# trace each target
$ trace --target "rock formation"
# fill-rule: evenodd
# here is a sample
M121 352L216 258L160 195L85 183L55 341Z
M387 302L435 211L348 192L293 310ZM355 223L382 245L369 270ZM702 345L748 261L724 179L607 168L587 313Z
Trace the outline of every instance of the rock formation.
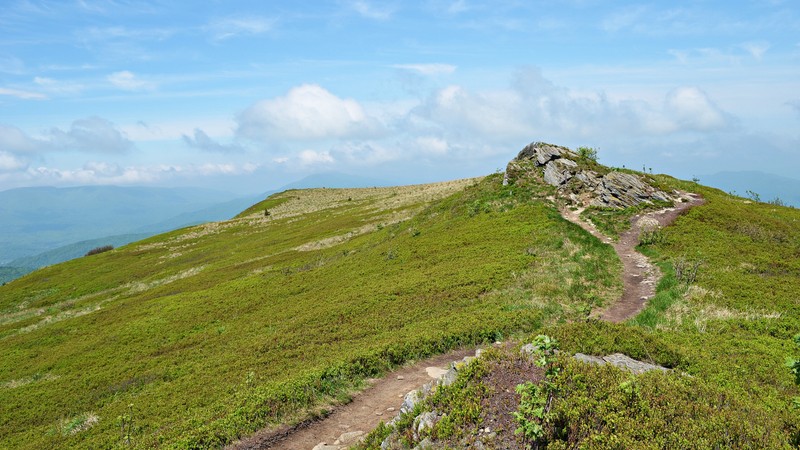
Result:
M535 142L525 147L507 166L504 184L511 184L528 177L539 177L552 186L556 187L561 196L581 206L593 206L619 208L635 206L641 203L652 203L656 201L671 202L677 199L643 181L639 176L610 169L582 158L576 153L565 147L539 142Z

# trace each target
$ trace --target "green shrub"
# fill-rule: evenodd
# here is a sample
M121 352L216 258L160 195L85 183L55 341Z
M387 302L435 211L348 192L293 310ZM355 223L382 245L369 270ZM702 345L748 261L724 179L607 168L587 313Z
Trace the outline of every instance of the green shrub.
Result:
M114 249L115 248L111 245L107 245L103 246L97 247L88 251L85 255L85 256L89 256L101 253L107 252Z

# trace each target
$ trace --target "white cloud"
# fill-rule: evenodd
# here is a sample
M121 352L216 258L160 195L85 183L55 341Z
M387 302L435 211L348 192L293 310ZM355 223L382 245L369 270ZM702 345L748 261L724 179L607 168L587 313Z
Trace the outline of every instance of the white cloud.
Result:
M770 47L769 43L762 41L756 42L749 42L742 44L742 48L748 52L754 59L760 61L764 55Z
M56 94L73 94L81 92L84 88L82 85L76 83L60 81L50 78L36 76L33 80L35 84L41 87L44 91Z
M433 63L431 64L398 64L391 66L394 68L415 72L424 75L430 75L451 74L456 70L456 66L448 64Z
M260 17L228 17L211 23L205 28L212 33L213 40L220 41L240 36L252 36L262 34L270 31L275 27L276 20Z
M311 165L317 165L330 164L335 161L333 157L329 151L325 151L303 150L298 154L297 158L300 163L301 164L306 166Z
M109 153L123 153L133 148L133 143L108 120L98 117L83 118L73 122L69 130L65 131L54 127L50 132L50 142L56 149L66 149L90 152Z
M380 133L383 127L376 119L367 115L361 105L353 99L341 99L318 85L306 84L292 89L284 96L257 102L241 113L237 119L239 126L237 132L240 136L256 140L270 141L274 139L302 140L317 140L333 138L346 138L367 137Z
M449 145L446 140L440 138L429 136L423 136L415 139L416 147L425 153L429 153L441 155L448 153Z
M446 142L451 147L475 147L478 142L493 148L533 137L557 142L579 138L590 140L610 135L634 137L661 136L672 133L694 132L701 133L714 132L730 128L735 122L732 116L715 104L705 92L695 87L680 87L665 93L660 102L636 98L611 100L602 92L579 92L555 85L534 68L519 72L509 89L494 91L474 91L455 85L438 90L409 114L404 123L413 135L420 137L434 135Z
M47 96L42 93L22 90L5 88L0 88L0 95L12 96L21 99L29 100L27 99L40 100L47 99Z
M407 147L405 146L401 149L394 147L390 148L383 144L376 142L346 142L334 146L332 150L333 154L340 160L349 164L361 166L374 166L398 160L405 156L410 156L414 151L413 147Z
M113 85L121 89L134 91L136 90L151 89L155 87L152 83L142 80L130 71L121 71L110 74L106 79Z
M378 20L385 20L390 18L394 11L392 8L385 7L381 8L376 7L366 0L352 0L349 4L352 9L362 16L366 18Z
M25 161L13 154L12 153L0 150L0 173L14 172L26 169L28 165Z
M32 154L43 150L47 147L48 143L40 140L34 139L29 136L19 128L0 124L0 151L2 151L19 154Z
M181 165L121 166L114 163L91 161L76 169L51 168L45 166L27 169L26 175L29 179L33 179L42 184L70 185L135 184L148 184L181 178L192 178L202 176L250 174L258 168L258 164L248 163L239 165L227 163L225 164L209 163Z
M201 129L195 128L193 138L184 134L182 137L183 141L190 147L199 149L204 151L222 153L234 153L243 151L243 148L237 144L229 144L227 145L221 144L210 137Z
M635 26L641 19L643 15L647 12L647 8L643 6L636 7L626 7L625 9L609 15L605 17L601 23L601 29L608 32L617 32L623 29Z
M691 87L681 87L668 93L665 102L665 109L668 115L674 119L677 126L684 129L699 131L709 131L718 130L727 127L730 123L724 112L709 99L705 92L697 88Z

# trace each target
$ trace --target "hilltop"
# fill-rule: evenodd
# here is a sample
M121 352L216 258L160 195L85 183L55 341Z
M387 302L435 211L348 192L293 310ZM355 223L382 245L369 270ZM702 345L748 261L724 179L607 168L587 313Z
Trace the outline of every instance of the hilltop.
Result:
M559 339L562 352L601 355L617 352L672 368L675 375L634 377L637 397L621 397L619 385L630 380L610 369L564 363L561 396L555 397L558 425L546 429L552 442L595 442L598 449L637 441L637 429L654 435L687 430L714 437L730 424L742 440L729 446L744 448L753 436L788 445L799 423L788 408L797 390L782 360L793 353L790 336L800 327L794 293L800 292L800 214L797 210L748 201L690 182L601 166L591 155L547 144L559 156L538 166L521 152L507 171L480 178L405 187L290 190L274 194L228 220L173 231L106 252L45 268L0 287L0 417L4 417L0 445L15 448L134 447L195 448L220 447L261 429L323 416L332 405L343 402L367 380L408 362L455 348L499 341L524 343L542 332ZM631 322L611 324L591 318L621 298L623 266L610 245L634 215L671 206L689 192L701 195L707 203L692 208L668 228L652 229L640 247L664 272L653 299ZM491 398L491 374L510 364L506 356L489 352L490 358L460 375L452 390L442 389L431 400L453 420L437 423L427 434L441 445L458 445L491 425L482 402ZM561 216L567 210L594 224L603 241ZM685 280L674 270L694 261L702 262L694 280ZM649 197L635 194L636 204L618 202L637 182ZM581 405L593 405L597 413L588 421ZM387 431L384 426L371 439L379 445ZM545 178L548 163L561 159L554 167Z

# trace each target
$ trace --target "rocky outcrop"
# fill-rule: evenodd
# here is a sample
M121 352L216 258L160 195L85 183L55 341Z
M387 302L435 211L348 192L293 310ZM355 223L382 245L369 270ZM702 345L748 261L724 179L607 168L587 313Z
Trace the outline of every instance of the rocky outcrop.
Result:
M506 171L505 184L513 184L522 179L530 177L540 177L546 183L557 188L561 196L580 206L594 206L618 208L624 208L657 201L670 202L675 200L672 196L650 185L636 175L609 169L582 159L578 154L565 147L539 142L535 142L525 147L508 165Z

